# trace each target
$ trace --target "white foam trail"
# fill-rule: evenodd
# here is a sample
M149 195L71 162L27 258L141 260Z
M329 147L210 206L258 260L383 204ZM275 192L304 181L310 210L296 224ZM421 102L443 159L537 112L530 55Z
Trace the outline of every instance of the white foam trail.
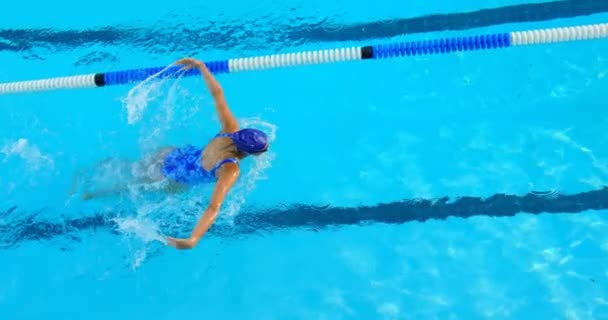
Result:
M4 163L10 158L14 156L24 159L28 168L33 170L37 170L44 166L47 167L54 168L54 163L51 157L42 153L37 146L30 144L28 140L23 138L19 139L6 145L0 150L5 156Z

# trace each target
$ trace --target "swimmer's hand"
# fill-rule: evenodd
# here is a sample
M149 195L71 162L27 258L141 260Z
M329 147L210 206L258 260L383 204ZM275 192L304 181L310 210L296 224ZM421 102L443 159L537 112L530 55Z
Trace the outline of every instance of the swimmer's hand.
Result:
M184 70L188 70L194 68L200 68L205 65L199 60L192 58L183 58L185 59L181 59L176 62L177 65L183 65L182 69Z
M177 238L167 237L168 244L180 250L185 249L191 249L195 246L196 242L192 239L181 239Z

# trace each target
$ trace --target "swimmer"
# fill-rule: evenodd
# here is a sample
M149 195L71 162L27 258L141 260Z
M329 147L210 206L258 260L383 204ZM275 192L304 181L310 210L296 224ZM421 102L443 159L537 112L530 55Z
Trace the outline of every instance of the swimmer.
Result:
M140 161L131 166L132 170L145 173L139 174L138 182L150 183L167 179L170 183L170 189L174 191L199 183L215 183L209 204L192 231L190 237L183 239L167 237L168 244L178 249L190 249L196 246L200 240L214 222L226 196L235 183L240 174L239 162L250 155L257 156L267 151L269 144L267 135L261 130L250 128L241 129L226 102L222 88L203 62L190 58L186 58L177 61L177 65L182 65L184 70L195 68L199 69L207 86L214 100L215 108L221 124L221 131L202 148L191 146L163 148L150 157ZM117 192L113 191L107 192L102 191L84 194L82 198L86 199Z

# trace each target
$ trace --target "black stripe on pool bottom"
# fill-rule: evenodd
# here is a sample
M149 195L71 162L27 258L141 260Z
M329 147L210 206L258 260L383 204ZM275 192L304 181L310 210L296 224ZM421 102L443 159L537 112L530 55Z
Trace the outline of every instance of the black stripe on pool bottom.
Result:
M485 199L478 197L461 197L450 202L450 198L408 200L391 203L352 208L317 207L306 205L294 205L288 208L272 209L259 212L244 212L236 216L232 226L215 225L210 229L209 233L222 237L230 237L246 234L296 229L320 230L330 226L356 225L374 223L399 224L415 221L423 222L429 220L443 220L449 217L466 218L475 216L508 217L520 214L561 214L565 213L576 214L591 210L608 209L608 187L603 189L568 195L554 194L540 196L536 193L531 193L521 196L497 194ZM38 221L26 212L22 212L16 207L12 207L0 213L2 219L15 222L0 225L0 247L13 247L24 241L33 240L45 240L60 236L68 236L76 240L82 232L89 230L107 230L118 234L118 228L113 219L117 216L112 213L99 214L90 216L51 222ZM192 227L181 223L182 228L178 229L170 221L172 217L166 217L161 222L169 227L162 230L165 234L188 235ZM21 216L26 218L19 220Z
M340 41L363 40L399 36L399 35L445 31L457 31L514 23L537 22L576 17L608 12L608 0L563 0L558 1L539 3L533 3L493 8L461 13L435 14L417 17L348 25L335 32L319 32L315 30L308 29L308 33L296 33L304 38L319 41ZM502 32L517 31L515 30L505 30Z
M310 42L337 41L361 41L407 34L454 30L463 30L510 23L546 21L556 19L568 18L608 12L608 0L562 0L557 1L506 6L461 13L435 14L417 17L353 24L343 26L336 22L310 23L297 26L276 26L276 23L270 24L272 30L259 29L259 25L247 24L240 25L219 21L209 21L200 25L189 26L177 32L169 25L163 30L140 28L124 28L110 26L98 29L78 30L28 29L0 29L0 51L17 51L54 46L56 50L61 49L65 50L90 44L117 45L136 47L152 52L166 52L168 47L173 52L185 52L190 53L193 47L204 49L222 49L226 50L236 47L250 49L267 49L275 44L277 48L285 43L300 44ZM236 36L247 33L247 37Z

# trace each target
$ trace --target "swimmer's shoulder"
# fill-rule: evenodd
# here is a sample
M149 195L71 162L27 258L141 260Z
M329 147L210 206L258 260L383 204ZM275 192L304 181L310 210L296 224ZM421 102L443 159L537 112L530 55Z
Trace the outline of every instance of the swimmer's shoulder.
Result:
M234 145L234 142L228 137L220 136L216 136L208 143L205 149L214 150L218 150L225 149Z
M202 154L203 162L203 167L208 170L212 168L218 163L226 159L233 158L239 158L239 154L234 147L234 142L228 137L216 137L210 141L204 149Z

